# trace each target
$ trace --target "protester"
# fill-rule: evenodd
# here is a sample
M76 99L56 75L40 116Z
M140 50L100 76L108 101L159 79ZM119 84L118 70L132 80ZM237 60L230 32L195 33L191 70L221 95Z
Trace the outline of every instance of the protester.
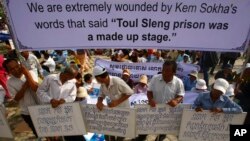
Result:
M31 129L35 136L38 137L35 129L30 116L28 109L29 106L32 106L40 104L36 94L36 91L38 87L38 83L34 80L32 75L36 75L32 72L29 72L27 68L21 65L20 64L17 60L13 59L8 59L4 61L3 66L7 72L11 75L10 79L7 82L8 89L11 95L13 95L15 103L17 101L19 105L21 110L21 116Z
M189 74L189 78L184 79L184 83L183 81L184 85L185 91L190 91L194 86L195 88L196 82L197 84L198 72L195 70L191 71Z
M108 107L112 108L113 107L130 107L130 105L128 99L133 93L133 91L121 78L113 76L110 76L106 70L106 69L100 66L95 66L93 70L93 74L98 82L101 84L100 93L98 99L98 103L97 101L96 105L99 110L102 110L104 106L103 101L103 99L107 96L111 100L109 104L108 102ZM114 136L111 136L105 135L105 140L108 141L121 141L125 138L121 137L117 137L117 139L116 140Z
M77 81L73 80L71 80L75 78L78 72L78 68L75 66L69 66L71 67L66 67L61 73L57 74L53 74L49 75L44 79L42 83L39 87L37 91L37 93L39 97L43 103L50 103L53 108L55 108L59 106L61 104L75 101L77 91L75 83Z
M4 97L8 99L11 99L12 97L9 92L9 91L7 87L7 73L3 66L4 58L4 56L2 55L0 55L0 86L2 86L2 88L3 88L5 92L5 96Z
M44 77L42 76L43 74L43 70L39 62L39 61L36 56L31 53L28 51L24 51L22 52L21 53L22 57L23 55L24 61L22 62L25 67L29 70L33 71L34 73L35 74L36 74L33 79L37 81L38 81L38 76Z
M215 76L214 78L216 79L221 78L225 79L226 80L230 83L234 82L233 81L232 66L231 64L224 64L226 65L222 66L222 70L218 71Z
M218 61L218 57L216 52L204 52L206 51L202 52L201 57L199 64L203 73L203 77L206 82L206 85L209 86L209 72L210 68L216 65L217 65Z
M45 51L44 56L45 61L41 62L42 67L43 66L47 66L49 68L49 72L52 73L55 71L56 65L55 61L53 60L47 52L46 53Z
M135 86L134 91L134 93L138 94L141 93L147 94L147 90L148 86L147 87L148 79L146 75L142 75L140 78L139 83Z
M159 63L163 63L164 61L164 60L161 56L161 51L156 51L155 53L154 51L154 56L150 61L150 62Z
M205 93L199 94L199 95L194 102L193 106L191 107L196 110L195 111L199 112L205 110L210 110L211 112L218 113L223 113L221 112L228 113L239 113L243 112L241 107L230 99L230 98L224 95L229 86L229 83L224 79L220 78L215 80L214 84L210 93Z
M88 94L92 93L93 91L93 87L95 83L97 83L95 79L93 79L93 76L89 73L87 74L85 74L84 77L84 85L83 85L87 90Z
M205 80L201 79L198 79L196 84L194 88L191 89L192 92L201 93L207 92L207 88Z
M147 97L148 97L149 104L151 107L155 107L157 103L158 104L167 104L173 107L177 106L178 104L182 102L184 94L184 86L182 80L175 76L175 75L177 68L177 63L174 61L165 61L163 65L162 74L155 75L151 80L148 87ZM159 140L162 141L165 137L165 135L160 135Z
M130 78L131 74L130 70L128 69L124 69L122 73L122 78L121 76L122 80L123 80L128 84L131 89L133 89L134 85L134 81Z
M241 76L236 84L235 95L235 99L242 108L244 112L247 112L247 115L244 124L250 124L250 63L247 63L243 72Z

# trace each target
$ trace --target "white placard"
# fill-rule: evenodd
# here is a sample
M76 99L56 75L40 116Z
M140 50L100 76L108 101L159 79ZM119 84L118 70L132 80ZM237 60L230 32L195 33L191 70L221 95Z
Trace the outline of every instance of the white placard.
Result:
M134 109L126 108L110 108L104 107L103 111L99 111L96 107L96 105L90 105L86 104L88 105L82 105L83 107L83 111L87 126L87 130L88 132L105 134L108 135L112 135L116 136L134 138L135 136L135 127L136 129L135 122L135 116L136 114Z
M126 0L121 1L113 0L42 0L7 0L5 5L12 29L18 45L21 50L41 50L58 49L81 48L139 48L143 49L148 48L171 49L205 50L218 51L244 51L247 43L247 36L249 31L250 17L249 19L250 7L250 0L240 0L236 1L224 0L177 0L173 1L157 0L138 1Z
M0 138L13 138L13 135L8 123L4 113L2 112L5 111L1 105L0 106L0 131L1 129L0 134Z
M141 93L137 93L139 94L134 94L129 97L129 99L130 107L134 107L135 105L142 104L148 104L148 101L147 94Z
M136 125L137 123L137 134L169 134L178 135L180 128L182 113L183 109L186 108L190 109L190 105L177 105L179 106L173 108L165 104L161 104L156 106L156 108L152 108L148 105L136 105L135 107L137 110Z
M235 125L239 125L243 124L244 121L246 116L246 113L236 114L230 114L220 113L216 114L209 112L211 111L196 112L193 110L184 110L183 112L180 130L179 139L181 141L229 141L230 137L229 132L230 124Z
M85 124L83 118L82 111L80 106L79 103L65 103L56 108L52 108L51 105L44 105L34 106L28 107L32 120L36 130L39 137L62 136L77 135L82 135L87 133L86 130Z
M118 62L110 61L98 58L95 61L95 67L96 65L100 66L105 67L109 74L113 76L116 76L121 77L123 68L124 69L128 69L131 71L131 75L130 78L137 82L140 78L140 76L144 74L147 75L148 79L150 80L153 76L162 71L162 67L163 63L134 63ZM198 65L190 64L177 63L177 70L176 74L179 78L183 79L187 78L189 73L194 70L199 71L200 69L200 67Z
M199 93L194 92L190 91L185 91L185 94L183 99L183 103L186 104L193 104L197 97L198 97Z

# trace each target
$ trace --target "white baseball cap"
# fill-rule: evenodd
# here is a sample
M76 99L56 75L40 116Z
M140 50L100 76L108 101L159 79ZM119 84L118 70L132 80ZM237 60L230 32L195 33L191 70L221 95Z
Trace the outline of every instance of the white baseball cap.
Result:
M226 91L225 95L230 96L228 97L233 96L234 96L234 87L231 83Z
M221 91L224 95L227 89L228 89L229 85L228 81L226 81L226 80L222 78L219 78L215 80L213 88L220 91Z
M105 68L100 66L95 66L93 70L93 75L96 76L100 75L106 72L107 72Z

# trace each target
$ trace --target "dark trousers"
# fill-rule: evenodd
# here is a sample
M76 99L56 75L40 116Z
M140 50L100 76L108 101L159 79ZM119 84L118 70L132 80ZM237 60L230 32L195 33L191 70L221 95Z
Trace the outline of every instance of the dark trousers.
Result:
M103 136L105 137L105 141L123 141L124 139L124 137L118 137L107 135Z
M35 128L31 119L30 115L25 115L21 114L21 115L24 120L28 125L31 129L33 133L36 137L37 139L38 136L36 132Z

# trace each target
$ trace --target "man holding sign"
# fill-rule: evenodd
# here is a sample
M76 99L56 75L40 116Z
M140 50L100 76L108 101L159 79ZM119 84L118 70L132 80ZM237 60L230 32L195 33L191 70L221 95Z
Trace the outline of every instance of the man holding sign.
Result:
M102 103L105 96L109 96L107 97L111 100L108 104L108 107L128 107L129 109L130 105L128 99L133 93L133 91L121 78L113 76L110 76L106 70L106 69L100 66L95 66L93 70L93 74L98 82L101 83L100 93L98 99L98 101L96 105L99 110L102 110L104 106L104 104ZM125 138L122 137L118 137L116 140L114 136L109 136L105 135L105 140L108 141L121 141Z
M155 75L152 79L149 84L148 89L147 95L149 104L151 107L155 107L157 103L158 104L162 104L165 103L173 107L177 106L182 100L184 96L184 86L182 80L175 76L176 71L177 67L177 63L174 61L167 61L169 60L165 61L163 65L162 74ZM165 137L166 136L162 135L160 136L160 140L163 140Z
M210 93L205 93L199 94L199 95L194 102L193 108L198 112L205 110L210 110L211 112L218 113L224 112L225 113L240 113L242 112L242 108L237 104L230 99L229 97L224 95L229 86L229 83L224 79L220 78L216 80L215 81L215 82L212 89Z

